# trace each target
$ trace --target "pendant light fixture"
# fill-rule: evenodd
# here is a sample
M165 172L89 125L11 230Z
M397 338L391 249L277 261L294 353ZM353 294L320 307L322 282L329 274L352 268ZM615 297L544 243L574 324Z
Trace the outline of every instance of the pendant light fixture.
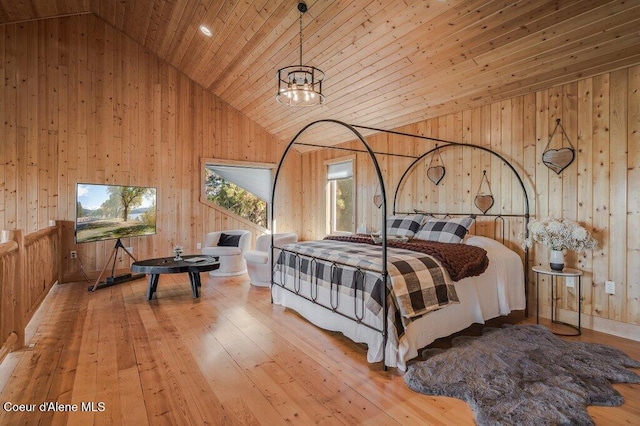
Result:
M322 71L313 66L303 65L302 44L302 16L307 10L307 5L303 2L298 2L300 29L299 43L300 55L300 64L286 67L279 69L277 73L278 85L278 91L276 97L277 101L283 104L291 106L312 106L324 104L325 98L322 92L322 85L325 75Z

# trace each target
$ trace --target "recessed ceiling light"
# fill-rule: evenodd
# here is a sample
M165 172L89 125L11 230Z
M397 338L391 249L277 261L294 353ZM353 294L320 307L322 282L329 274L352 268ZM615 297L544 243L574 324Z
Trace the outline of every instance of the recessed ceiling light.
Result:
M208 37L210 37L212 36L212 32L208 27L204 25L200 25L200 27L199 28L202 33Z

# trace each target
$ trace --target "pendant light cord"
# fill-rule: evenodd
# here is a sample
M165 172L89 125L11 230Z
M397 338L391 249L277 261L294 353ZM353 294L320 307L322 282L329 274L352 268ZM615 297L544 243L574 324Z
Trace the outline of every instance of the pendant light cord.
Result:
M302 42L303 42L302 33L303 26L302 19L303 12L301 10L300 15L299 21L300 29L299 35L300 51L300 65L302 68L303 61Z

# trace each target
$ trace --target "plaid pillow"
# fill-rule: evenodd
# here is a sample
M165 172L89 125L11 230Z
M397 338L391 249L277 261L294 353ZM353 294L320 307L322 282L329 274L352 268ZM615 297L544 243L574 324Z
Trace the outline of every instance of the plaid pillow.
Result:
M468 231L476 217L474 216L469 216L469 217L445 219L440 219L430 218L418 231L415 236L415 238L429 241L453 243L460 243Z
M404 236L408 238L412 238L424 222L425 217L420 214L413 215L391 216L388 218L386 223L387 227L387 236Z

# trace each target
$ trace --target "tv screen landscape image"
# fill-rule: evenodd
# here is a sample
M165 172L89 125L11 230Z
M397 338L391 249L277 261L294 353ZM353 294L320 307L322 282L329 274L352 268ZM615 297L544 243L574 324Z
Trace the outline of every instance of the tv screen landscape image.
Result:
M79 183L76 186L76 205L75 238L76 243L81 243L140 236L154 235L156 231L156 187L125 186Z

